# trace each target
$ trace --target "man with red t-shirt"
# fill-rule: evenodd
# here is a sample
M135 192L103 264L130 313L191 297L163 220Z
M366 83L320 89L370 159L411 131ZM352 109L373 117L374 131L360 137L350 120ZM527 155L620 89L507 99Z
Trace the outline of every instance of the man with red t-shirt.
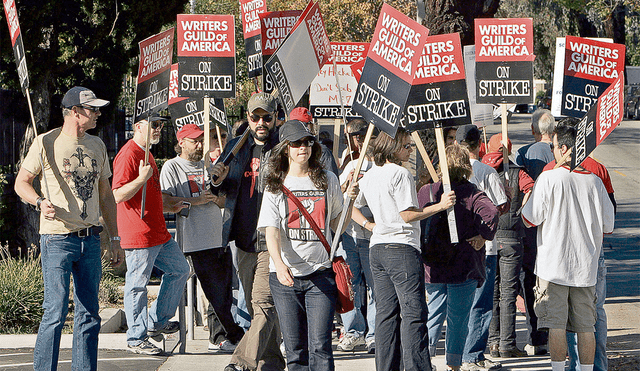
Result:
M158 170L153 156L149 152L149 164L144 164L148 125L152 125L149 145L158 143L164 119L150 117L149 121L141 120L134 125L134 136L122 148L114 160L114 173L112 187L118 210L117 218L122 247L125 251L127 269L124 293L124 304L128 328L127 333L128 349L135 353L153 355L163 352L148 341L148 337L178 332L179 327L178 323L169 321L174 315L182 294L190 270L187 262L178 245L168 232L164 221L162 197ZM157 299L147 313L147 285L154 265L164 272ZM174 205L164 205L165 211L176 213L184 206L179 203ZM146 184L145 208L143 217L141 217L143 185Z

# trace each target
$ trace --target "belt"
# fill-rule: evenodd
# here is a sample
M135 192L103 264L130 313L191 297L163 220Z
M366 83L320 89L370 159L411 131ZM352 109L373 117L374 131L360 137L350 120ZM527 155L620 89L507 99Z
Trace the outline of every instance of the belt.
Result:
M102 226L91 226L91 227L72 232L67 235L72 235L81 238L87 237L93 235L99 235L103 228Z

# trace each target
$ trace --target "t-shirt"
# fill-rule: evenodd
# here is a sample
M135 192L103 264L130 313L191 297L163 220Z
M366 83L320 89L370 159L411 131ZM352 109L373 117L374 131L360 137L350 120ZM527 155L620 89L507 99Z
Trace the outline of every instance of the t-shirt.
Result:
M331 268L332 266L326 249L296 205L282 192L276 194L265 190L258 222L258 227L263 233L267 227L275 227L280 229L280 239L281 255L284 263L288 266L295 277L306 276L322 268ZM331 239L330 221L339 216L342 208L342 196L337 177L331 172L326 171L328 182L328 186L326 191L318 189L309 177L299 177L287 176L284 181L284 185L300 200L323 233L330 245ZM271 258L270 263L270 272L276 272L275 266Z
M495 206L500 206L508 201L503 185L497 172L494 168L479 161L474 159L470 159L473 173L469 181L474 184L489 197ZM488 256L497 255L497 248L493 240L485 242L486 255Z
M609 173L605 166L594 159L590 157L586 157L582 164L579 166L581 167L597 176L602 180L606 190L608 194L614 193L614 190ZM556 164L555 158L554 160L550 162L544 167L544 171L550 170L554 168Z
M40 234L65 234L100 224L99 180L107 179L111 176L106 147L100 138L87 134L82 137L72 137L63 133L60 127L40 135L32 144L22 164L22 168L35 175L42 174L42 168L39 158L41 154L51 203L56 207L56 220L47 220L41 212L40 217ZM42 195L47 197L47 193L43 190ZM40 182L43 189L46 183Z
M575 170L571 173L565 166L556 169L543 172L537 179L529 200L522 210L522 216L526 224L539 226L537 235L538 249L535 265L535 274L544 280L567 286L580 287L587 287L596 285L598 260L602 246L603 233L612 233L614 225L614 209L601 180L593 174L585 171Z
M514 162L518 165L524 167L529 174L535 181L540 174L547 163L554 160L553 154L549 142L542 142L537 142L524 146L517 150Z
M360 192L354 205L358 208L368 205L374 217L376 224L373 230L373 234L370 240L370 245L394 243L411 245L419 251L420 226L419 222L406 223L400 216L400 212L412 208L418 208L418 203L415 183L411 174L406 168L392 163L387 163L382 166L373 166L359 181Z
M184 252L193 252L222 246L222 213L218 205L212 202L200 205L192 205L188 217L177 216L177 232L178 240ZM176 197L192 198L199 197L203 191L205 184L209 184L208 175L203 168L203 161L192 162L179 156L169 160L163 165L160 175L160 182L163 193Z
M121 239L121 245L123 249L151 247L166 243L171 237L167 230L164 218L161 190L159 180L159 172L152 154L149 152L149 162L153 170L153 176L147 181L145 211L144 219L140 218L143 187L130 199L117 204L117 218L118 228ZM112 189L117 189L129 183L138 177L140 161L144 161L145 151L132 138L122 148L113 161L114 173Z
M257 239L256 228L258 217L259 208L258 199L258 184L259 172L261 164L261 157L263 145L256 144L253 148L252 155L246 166L240 182L235 212L231 225L230 240L235 240L235 244L240 248L246 250L251 250Z
M350 236L356 239L363 239L368 240L371 238L372 232L358 224L355 221L351 220L345 232ZM340 175L339 180L341 185L346 182L352 170L354 170L358 161L357 159L348 162L345 166L343 171ZM366 158L363 161L359 175L359 180L374 164ZM370 220L373 216L368 206L364 206L360 209L361 213Z

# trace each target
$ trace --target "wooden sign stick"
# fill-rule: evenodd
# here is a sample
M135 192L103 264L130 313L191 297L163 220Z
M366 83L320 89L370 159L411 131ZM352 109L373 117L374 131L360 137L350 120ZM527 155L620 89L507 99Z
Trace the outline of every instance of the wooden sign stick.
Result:
M32 105L30 97L30 92L28 88L25 91L29 108L31 120L33 126L34 134L34 140L38 146L44 150L44 143L40 144L37 139L38 139L37 127L35 121ZM42 175L44 190L47 199L51 202L50 193L49 195L48 183L45 175L44 166L41 150L38 150L39 156L39 160L42 171Z
M446 156L444 137L442 127L437 127L435 130L441 172L442 176L443 194L445 194L451 191L451 184ZM447 211L447 216L450 234L451 243L459 243L454 208L449 208Z
M508 113L506 104L501 104L501 112L502 134L502 141L503 163L503 168L505 176L505 182L509 182L509 153L507 143L508 145L508 126L507 117Z
M150 117L150 113L147 118L147 129L145 146L145 150L144 165L146 166L149 162L150 143L151 135L151 129L152 123L149 121ZM145 212L146 201L146 197L147 181L143 186L142 194L141 207L141 215L140 213L141 220L144 216Z
M438 182L438 176L436 171L429 156L419 135L416 131L415 131L410 134L418 149L418 150L422 157L428 170L433 182Z
M568 150L556 164L554 167L554 169L564 165L569 157L571 156L572 150L570 147Z
M334 122L333 146L332 150L335 160L339 167L342 165L339 162L340 157L339 150L340 131L342 120L340 119L335 119ZM347 141L349 148L349 152L350 150L350 145L347 137Z

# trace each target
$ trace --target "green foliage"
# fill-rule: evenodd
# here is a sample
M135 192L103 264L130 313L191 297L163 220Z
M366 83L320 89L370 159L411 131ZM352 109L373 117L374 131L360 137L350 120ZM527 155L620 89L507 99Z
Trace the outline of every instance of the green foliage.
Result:
M42 305L44 294L43 281L39 258L35 256L34 250L30 251L27 257L11 258L7 248L3 246L0 251L0 333L32 333L36 332L44 311Z
M114 270L109 262L103 258L102 261L102 275L99 292L99 301L101 305L113 305L118 304L121 298L122 294L119 288L121 279L114 274Z

